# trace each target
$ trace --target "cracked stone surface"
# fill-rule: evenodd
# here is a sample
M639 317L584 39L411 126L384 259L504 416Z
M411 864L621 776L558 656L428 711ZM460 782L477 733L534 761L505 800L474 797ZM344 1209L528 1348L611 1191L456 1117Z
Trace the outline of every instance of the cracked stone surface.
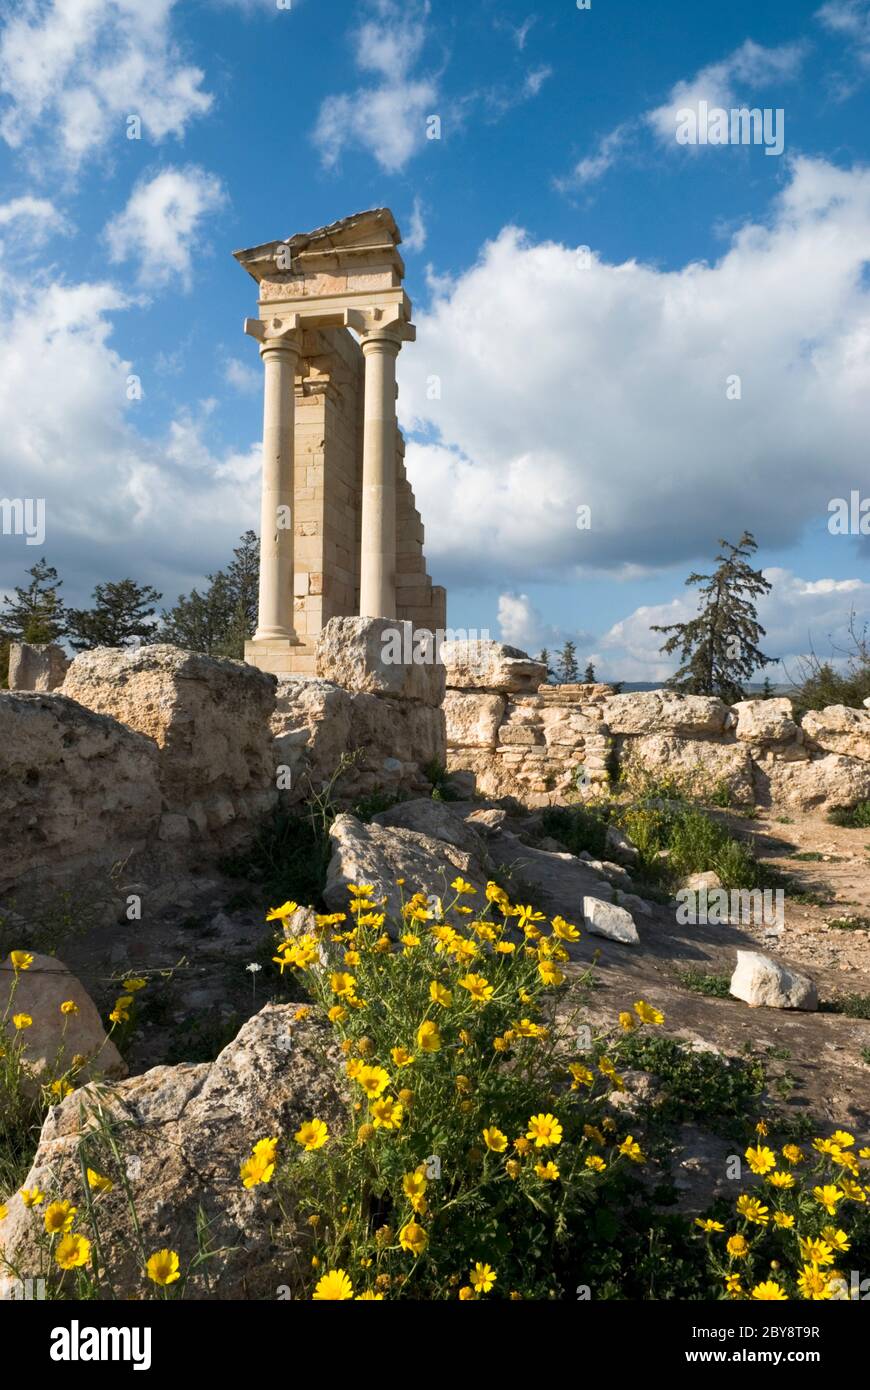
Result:
M141 1297L145 1287L142 1269L146 1256L165 1246L178 1251L183 1272L197 1253L197 1220L200 1209L206 1221L210 1246L226 1253L190 1276L185 1297L274 1298L279 1285L296 1286L305 1236L290 1224L280 1247L273 1239L273 1225L279 1213L275 1190L267 1183L245 1190L238 1170L259 1138L278 1135L291 1136L303 1121L317 1114L335 1130L342 1115L341 1101L332 1079L338 1075L340 1056L323 1024L294 1020L296 1005L269 1005L247 1022L233 1042L210 1064L162 1066L117 1084L85 1087L48 1113L25 1187L40 1186L49 1199L66 1197L80 1206L79 1145L85 1135L88 1165L114 1181L114 1190L97 1196L102 1253L112 1273L116 1297ZM17 1193L8 1200L9 1213L0 1230L0 1255L25 1277L41 1272L41 1256L33 1236L43 1227L40 1210L28 1211ZM134 1229L118 1163L96 1131L98 1107L114 1131L141 1231L141 1245ZM10 1278L0 1292L10 1296Z

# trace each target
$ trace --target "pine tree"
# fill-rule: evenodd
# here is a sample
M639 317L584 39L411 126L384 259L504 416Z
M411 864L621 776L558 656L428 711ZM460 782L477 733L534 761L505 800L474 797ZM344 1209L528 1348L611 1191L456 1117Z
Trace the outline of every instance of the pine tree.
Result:
M555 673L550 665L550 654L547 648L543 648L537 658L538 662L544 665L546 670L546 678L548 682Z
M208 576L208 584L203 594L194 588L189 595L181 595L174 607L162 613L159 640L207 654L241 659L244 654L244 642L253 635L257 619L259 568L259 542L255 532L247 531L241 538L227 569Z
M768 676L765 676L762 687L760 698L767 700L773 697L774 693L774 688Z
M576 644L567 638L563 647L557 655L557 673L560 683L567 684L577 682L579 669L576 658Z
M66 610L58 592L64 581L58 580L57 570L47 564L44 556L27 573L32 577L28 587L15 586L14 598L6 597L0 620L5 633L13 641L38 644L56 642L66 631Z
M583 677L583 683L595 683L596 681L595 669L593 664L590 660L586 666Z
M8 678L11 637L7 631L0 629L0 689L8 689Z
M139 585L130 577L119 581L96 585L93 592L94 607L87 610L69 610L67 617L67 630L73 649L78 652L100 647L119 647L131 645L138 639L142 641L153 640L155 635L154 606L163 596L150 585Z
M766 632L757 621L756 600L772 587L760 571L753 569L747 561L758 547L750 532L744 532L736 546L720 538L721 553L716 556L719 565L711 575L691 574L686 581L686 585L699 585L700 596L698 616L685 623L651 627L653 631L670 634L660 650L669 655L678 650L681 666L666 684L672 689L685 693L717 696L730 703L745 698L743 684L756 670L774 660L762 654L757 644Z
M249 530L243 534L239 546L234 549L233 558L226 571L226 580L232 604L232 612L223 641L220 645L220 655L243 659L245 641L251 638L256 628L258 615L259 565L259 540L255 532Z

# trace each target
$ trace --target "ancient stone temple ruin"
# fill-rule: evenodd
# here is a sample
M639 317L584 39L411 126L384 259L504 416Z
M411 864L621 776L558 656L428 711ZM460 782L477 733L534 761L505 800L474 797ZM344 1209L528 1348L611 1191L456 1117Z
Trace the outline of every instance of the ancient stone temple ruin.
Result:
M274 674L314 673L316 637L331 617L356 615L404 620L432 631L445 627L445 591L430 582L423 553L423 527L404 468L404 441L396 419L396 362L401 346L414 340L410 301L402 286L404 272L398 227L388 209L373 209L318 229L236 252L235 257L259 285L259 316L245 321L245 331L257 340L265 369L259 620L254 636L246 645L246 661Z

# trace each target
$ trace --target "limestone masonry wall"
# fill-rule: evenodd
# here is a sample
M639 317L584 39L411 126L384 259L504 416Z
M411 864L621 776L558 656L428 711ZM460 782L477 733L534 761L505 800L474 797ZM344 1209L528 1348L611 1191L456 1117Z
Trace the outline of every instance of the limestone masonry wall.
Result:
M545 669L517 649L497 643L448 643L444 653L447 687L444 703L449 770L474 773L478 792L495 797L511 795L530 807L552 804L570 791L591 792L605 784L618 767L641 766L656 774L675 776L703 791L727 790L735 801L823 812L870 797L870 711L836 706L808 713L798 725L790 699L747 700L729 707L717 698L679 695L666 690L617 694L606 684L551 685L544 683Z
M0 914L59 891L111 897L109 881L117 868L152 882L215 860L250 836L278 803L290 806L317 791L332 777L344 753L355 752L354 762L335 789L336 800L351 801L381 789L409 795L432 790L423 770L430 763L445 765L444 666L384 663L384 630L396 628L394 620L335 617L326 624L315 645L317 675L277 678L250 665L156 644L135 649L103 648L80 654L70 665L60 690L0 692ZM38 675L49 667L23 649L21 669Z
M295 532L294 627L302 645L293 652L293 673L314 674L317 637L330 618L359 612L362 461L362 424L364 363L362 351L351 333L341 327L305 331L303 351L296 380L294 528ZM423 550L424 528L404 466L405 443L400 430L396 429L396 617L433 630L445 626L446 596L444 588L431 584Z

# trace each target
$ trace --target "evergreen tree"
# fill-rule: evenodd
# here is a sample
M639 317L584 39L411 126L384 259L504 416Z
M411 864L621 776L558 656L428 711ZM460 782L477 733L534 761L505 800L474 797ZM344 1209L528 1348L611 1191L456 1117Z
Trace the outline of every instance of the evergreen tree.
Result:
M162 613L159 640L212 655L241 659L244 654L244 642L254 634L257 618L259 571L259 541L254 531L247 531L242 537L226 570L208 576L208 584L203 594L194 588L189 595L181 595L174 607Z
M66 629L66 611L59 593L63 581L59 580L55 569L47 564L43 556L27 573L32 577L28 587L15 586L14 597L6 598L0 620L5 634L13 641L38 644L54 642L63 635Z
M563 647L557 655L557 674L560 682L564 684L574 683L578 680L579 669L576 657L576 644L567 638Z
M760 698L767 700L773 697L774 693L774 689L769 677L765 676L762 687Z
M11 638L7 631L0 629L0 689L4 689L8 688L8 678Z
M550 654L547 648L541 650L537 659L539 663L544 664L546 671L546 678L548 682L555 673L550 665Z
M595 669L593 664L590 660L586 666L583 677L583 683L595 683L596 681Z
M756 670L774 660L762 654L757 643L766 633L757 620L756 599L772 588L761 572L747 562L758 547L751 533L744 532L736 546L720 538L721 553L716 556L717 567L711 575L691 574L685 584L700 586L699 613L690 622L651 627L653 631L670 634L660 650L669 655L678 650L681 664L666 685L683 693L717 696L730 703L745 698L743 684Z
M73 649L78 652L103 646L112 647L129 646L137 640L153 640L155 632L154 606L163 596L150 585L139 585L130 577L119 581L96 585L93 592L94 606L87 610L69 610L67 617L67 632Z

